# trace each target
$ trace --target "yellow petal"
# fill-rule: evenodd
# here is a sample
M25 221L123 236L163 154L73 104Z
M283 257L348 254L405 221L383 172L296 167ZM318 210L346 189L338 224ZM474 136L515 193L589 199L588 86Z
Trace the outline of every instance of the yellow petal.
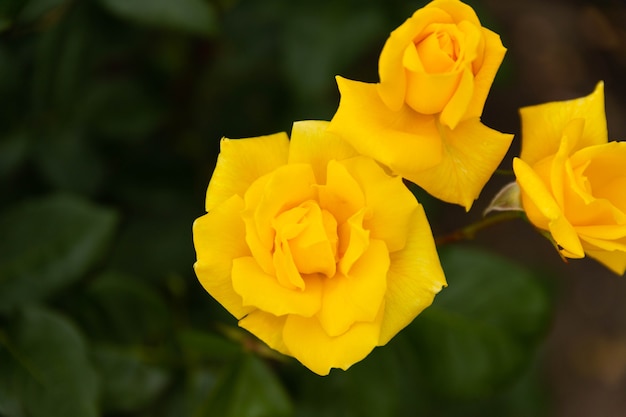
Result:
M458 125L459 122L467 118L466 114L470 103L474 93L474 77L470 70L467 68L461 72L459 82L454 93L446 104L439 117L440 123L451 129L455 129Z
M253 255L265 272L270 274L274 273L271 253L274 243L275 234L272 224L274 218L286 209L296 206L305 201L315 199L317 191L314 189L315 179L311 166L307 164L288 164L280 167L255 181L244 195L245 207L242 217L246 226L246 241L251 250Z
M480 22L474 10L469 5L457 0L433 0L425 8L441 9L451 16L454 22L459 22L466 21L476 26L480 26Z
M240 213L243 208L243 201L241 197L234 195L232 197L216 207L209 213L197 219L193 225L193 236L194 244L197 255L197 262L193 265L197 276L204 289L208 292L234 316L240 318L252 310L249 306L244 308L242 298L233 289L231 278L231 274L233 259L251 255L244 239L245 234L243 221L241 220Z
M576 226L576 230L583 240L587 237L598 239L609 240L621 239L626 238L626 225L602 225L580 226Z
M290 354L283 341L282 335L286 319L286 315L278 317L260 310L254 310L238 322L239 326L247 330L261 340L271 348L283 354L288 355Z
M320 207L332 213L339 225L343 224L353 215L364 207L365 203L365 197L360 185L345 167L345 162L330 161L328 164L326 184L318 186Z
M363 190L365 195L364 204L371 212L363 222L365 229L370 230L370 238L383 240L391 253L401 249L405 246L407 236L407 229L413 212L418 205L417 201L414 196L403 183L400 177L387 175L381 167L369 158L357 157L341 162L347 168Z
M328 163L333 160L342 160L357 155L356 150L338 136L326 131L330 122L324 121L300 121L294 123L291 134L291 140L288 160L289 164L302 163L310 164L313 168L318 185L326 182L326 175Z
M576 150L589 146L606 143L608 139L604 103L603 83L599 82L592 94L581 98L565 101L553 102L521 108L520 111L522 123L522 142L521 159L531 165L557 152L559 148L563 132L566 126L572 119L579 118L585 119L584 131L576 146Z
M379 70L380 82L375 89L376 94L380 94L383 105L392 111L399 111L405 103L406 79L403 63L403 57L406 49L423 30L428 25L434 22L445 23L451 23L452 19L449 14L439 9L426 7L416 11L409 19L391 33L381 52L379 60Z
M304 290L286 288L277 281L276 277L266 274L251 256L234 259L232 270L232 284L235 291L242 297L244 306L254 307L277 316L288 314L297 314L308 317L316 314L321 305L322 284L321 277L316 275L310 275L305 278L306 285Z
M571 224L565 217L561 209L545 184L539 176L535 173L531 167L519 158L515 158L513 162L513 166L517 181L522 192L523 207L530 221L537 227L541 229L550 231L555 241L567 252L569 257L584 257L584 252L579 238L574 228Z
M329 131L336 134L348 142L361 154L372 158L384 164L402 176L408 171L430 168L440 161L442 153L442 143L433 116L420 115L405 105L397 113L388 109L377 94L375 85L345 79L337 76L337 82L342 95L339 107L329 126Z
M593 250L596 248L605 251L613 251L626 252L626 239L622 239L610 240L593 238L588 236L583 236L585 237L581 237L584 242L592 245Z
M356 323L345 333L336 337L327 336L316 317L308 318L292 315L287 317L283 333L283 339L289 352L305 366L319 375L327 375L331 368L341 368L346 370L355 363L363 359L371 352L378 342L382 309L374 322Z
M317 315L320 323L326 334L333 337L343 334L356 322L371 322L375 320L379 311L384 298L387 285L387 273L389 266L389 254L383 241L371 240L367 249L353 266L348 275L338 274L331 278L325 279L323 287L322 306Z
M276 168L286 163L289 146L289 140L284 132L271 135L235 140L223 138L220 144L221 150L208 189L206 197L206 210L209 211L233 195L243 196L250 185L258 178L272 171Z
M429 115L439 113L443 110L454 94L459 85L464 72L462 71L456 71L437 74L431 74L424 72L408 72L407 76L406 99L406 103L415 111L422 114Z
M367 210L363 208L352 216L344 223L340 225L338 230L339 238L339 245L338 250L340 260L338 266L340 272L345 275L349 274L352 267L367 249L370 242L370 232L362 227Z
M391 253L385 300L385 312L381 329L379 345L384 345L402 329L406 326L422 311L431 304L435 295L447 284L439 259L430 227L423 209L420 204L412 216L407 232L409 238L403 250Z
M626 253L622 252L593 251L587 251L588 255L601 263L615 273L619 275L623 275L626 270Z
M321 273L327 276L334 276L336 269L336 261L338 240L337 229L337 223L335 219L330 213L325 210L321 210L318 204L311 201L303 203L300 207L308 209L302 220L304 228L295 236L286 242L293 257L293 262L299 272L304 274Z
M405 177L418 185L435 197L444 201L462 205L468 210L504 157L512 141L513 135L500 133L483 125L479 119L469 119L459 124L456 129L452 130L440 125L440 133L443 137L444 153L441 162L436 166L430 169L420 171L416 170L402 173Z
M577 118L571 120L565 127L562 136L560 144L557 152L552 159L549 175L552 193L557 203L560 207L565 207L564 203L565 191L564 187L570 187L570 180L566 186L566 176L571 180L574 175L572 166L569 160L569 156L571 152L575 147L583 132L585 123L584 119ZM549 158L541 161L535 165L535 169L543 161L549 160Z
M556 243L560 246L559 250L566 254L565 256L572 258L583 258L585 255L580 238L571 224L564 216L560 216L555 219L550 220L548 227L549 230Z
M600 198L605 199L610 202L619 210L626 214L626 192L623 191L626 179L626 142L610 142L602 145L587 147L576 152L572 157L572 165L579 165L588 164L585 169L584 173L590 183L590 187L595 198Z
M474 68L473 93L470 103L468 105L465 118L481 117L483 111L484 105L498 70L503 60L506 50L501 41L500 36L485 28L481 28L484 41L484 50L481 54L484 59L476 61L479 62L478 68Z

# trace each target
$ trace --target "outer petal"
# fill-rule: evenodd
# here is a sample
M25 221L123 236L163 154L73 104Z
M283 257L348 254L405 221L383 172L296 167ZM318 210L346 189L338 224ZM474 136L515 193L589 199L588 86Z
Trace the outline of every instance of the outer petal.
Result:
M223 138L220 144L221 150L208 189L206 197L206 210L209 211L233 195L243 196L251 183L261 176L270 172L287 162L287 155L289 147L289 141L286 133L279 133L271 135L244 139L234 140Z
M326 184L318 187L320 206L332 213L339 226L346 221L365 206L365 197L360 185L346 168L345 163L348 160L340 162L331 160L328 164Z
M505 134L489 128L482 124L479 119L475 118L461 122L454 131L441 125L439 130L443 138L444 152L441 162L433 168L421 171L417 170L401 173L407 178L423 188L432 195L444 201L459 204L469 210L475 200L479 195L482 189L502 160L506 153L513 138L512 134Z
M387 284L387 273L389 266L389 254L383 241L371 240L367 249L361 258L354 265L347 276L339 275L325 280L322 301L322 307L317 316L326 334L330 336L338 336L346 332L356 322L370 322L375 320L385 296Z
M249 331L265 343L271 348L276 350L284 354L289 355L290 353L284 343L282 335L287 316L275 316L269 313L259 310L254 310L239 321L239 326Z
M480 26L480 22L474 10L468 5L456 0L434 0L427 5L426 8L435 8L442 9L452 17L453 21L458 23L463 21L467 21L477 26Z
M326 131L330 122L324 121L301 121L293 123L288 161L290 164L299 163L305 163L310 164L313 168L318 184L324 184L326 181L327 166L330 160L342 160L357 155L356 150L338 136Z
M426 26L433 22L448 23L452 23L452 19L450 15L443 10L433 7L426 7L416 11L413 16L391 33L382 50L379 60L379 74L381 83L377 85L376 91L384 103L384 105L393 111L398 111L402 108L405 99L406 81L406 77L403 62L403 56L408 45L413 42L413 39L423 31Z
M249 307L244 307L241 296L234 291L231 279L231 274L233 259L251 255L245 241L245 235L244 224L239 214L243 208L243 201L241 197L234 195L207 214L197 219L193 225L193 236L197 259L194 268L200 282L206 290L236 318L240 318L253 309Z
M500 36L485 28L482 28L483 36L485 42L484 49L484 58L479 70L475 73L473 85L474 89L473 95L464 118L481 117L485 102L497 72L503 60L506 50L501 41Z
M308 317L312 316L319 311L321 305L322 283L321 277L317 275L311 275L306 277L306 286L304 290L286 288L280 285L276 278L265 273L252 257L241 257L233 261L232 274L232 284L235 291L242 296L244 306L254 307L277 316L288 314L297 314Z
M292 315L287 318L283 334L283 339L289 352L304 365L319 375L327 375L331 368L341 368L346 370L355 363L363 359L371 352L378 342L383 308L374 322L355 324L345 333L340 336L332 337L327 335L316 318L305 318Z
M418 205L414 196L403 183L400 177L392 177L386 174L381 167L369 158L357 157L342 162L359 184L365 195L365 205L371 210L371 214L365 219L364 226L370 233L371 238L383 240L387 245L389 252L400 250L405 246L407 235L407 229L413 212Z
M375 85L345 79L337 76L337 81L341 94L341 99L339 107L329 126L329 131L336 134L351 144L359 153L370 157L386 165L403 176L408 171L430 168L440 161L442 153L442 144L435 122L434 116L419 115L407 106L402 107L399 111L392 111L384 105L377 93Z
M601 263L618 275L623 275L626 270L626 253L622 252L614 251L610 252L598 250L588 250L587 254Z
M564 216L562 211L548 189L539 176L523 161L516 157L513 162L513 166L518 183L522 191L522 199L525 210L530 220L536 227L550 231L554 239L565 251L568 257L584 257L584 252L578 235L573 227Z
M589 146L602 144L607 142L608 138L604 104L603 82L599 82L592 94L585 97L572 100L547 103L538 105L521 108L520 112L522 121L522 141L521 159L531 165L557 152L561 141L562 133L567 125L572 119L579 118L585 119L584 133L577 143L576 150Z
M432 303L434 297L446 283L445 277L439 260L431 230L422 206L419 205L412 217L407 233L409 238L404 249L391 254L390 268L388 272L387 291L385 297L385 312L380 334L379 345L384 345L402 329L412 321L418 314Z

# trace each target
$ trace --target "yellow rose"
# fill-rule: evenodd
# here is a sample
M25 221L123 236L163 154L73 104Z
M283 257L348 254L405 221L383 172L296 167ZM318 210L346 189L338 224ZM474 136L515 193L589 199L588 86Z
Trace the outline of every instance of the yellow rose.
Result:
M285 133L239 140L222 139L219 159L207 191L206 208L208 213L195 221L193 231L197 259L194 270L205 289L239 320L239 324L278 351L292 356L316 373L326 376L333 367L346 369L369 354L374 347L385 344L427 306L446 283L439 261L430 228L422 207L398 177L388 175L374 160L359 155L343 141L326 132L327 122L306 121L294 123L291 142Z
M582 258L586 254L599 261L618 274L623 274L626 268L626 142L608 142L604 105L603 84L599 83L594 92L589 96L573 100L542 104L521 109L522 123L522 150L520 158L514 160L514 169L521 192L522 205L530 221L538 228L549 232L562 255L571 258Z
M505 155L513 136L502 134L483 125L480 118L488 92L506 51L498 35L483 27L471 7L457 0L435 0L416 12L403 24L391 33L380 55L379 66L380 81L377 85L337 78L341 99L338 110L331 123L331 131L341 136L361 153L376 159L400 175L414 182L439 199L462 205L468 210Z

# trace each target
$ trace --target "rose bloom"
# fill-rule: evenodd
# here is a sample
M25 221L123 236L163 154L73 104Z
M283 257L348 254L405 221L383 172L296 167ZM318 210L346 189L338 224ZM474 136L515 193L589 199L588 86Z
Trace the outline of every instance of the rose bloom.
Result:
M506 51L498 35L483 27L472 8L458 0L435 0L416 12L403 24L392 32L384 46L379 59L379 84L372 84L359 82L337 77L341 98L338 110L331 123L331 130L346 140L361 153L376 159L400 175L414 182L439 199L469 208L506 154L513 135L502 134L483 125L480 119L488 92Z
M514 170L521 192L522 205L530 221L538 228L548 232L562 255L571 258L581 258L587 255L597 260L618 274L623 274L626 268L626 142L607 142L607 129L604 108L603 84L599 83L594 92L586 97L568 101L556 102L522 108L522 149L520 158L514 160Z
M193 234L197 257L195 271L204 288L233 315L239 320L239 325L254 334L272 348L294 357L317 374L326 375L334 367L346 369L369 354L375 346L384 345L432 302L435 294L446 284L424 210L398 176L389 176L373 159L358 155L348 144L326 132L327 122L305 121L294 123L291 140L284 133L239 140L222 139L220 153L206 196L207 214L194 221Z

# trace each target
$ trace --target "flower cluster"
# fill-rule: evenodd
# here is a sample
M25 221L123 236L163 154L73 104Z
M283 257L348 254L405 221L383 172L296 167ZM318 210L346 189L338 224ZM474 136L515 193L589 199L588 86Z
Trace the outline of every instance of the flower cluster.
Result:
M581 258L588 255L622 276L626 268L626 142L608 142L607 126L604 108L603 83L599 83L591 95L577 99L522 108L522 149L520 157L512 162L520 190L521 204L530 222L538 228L549 233L561 255L570 258Z
M506 52L498 35L483 27L472 8L458 0L433 0L391 33L379 57L379 83L372 84L336 77L341 97L338 109L331 121L302 121L294 123L290 138L284 133L237 140L222 138L220 154L206 194L206 214L195 221L193 231L197 259L195 271L204 288L251 332L271 348L294 357L317 374L326 375L333 368L346 369L386 343L434 301L434 297L446 284L425 211L403 182L410 180L441 201L457 204L469 210L509 149L513 136L486 127L480 119L490 87ZM523 139L521 156L513 161L516 179L489 208L523 210L531 224L548 234L564 257L593 257L621 275L626 268L626 174L626 145L608 141L601 83L590 97L522 108Z

